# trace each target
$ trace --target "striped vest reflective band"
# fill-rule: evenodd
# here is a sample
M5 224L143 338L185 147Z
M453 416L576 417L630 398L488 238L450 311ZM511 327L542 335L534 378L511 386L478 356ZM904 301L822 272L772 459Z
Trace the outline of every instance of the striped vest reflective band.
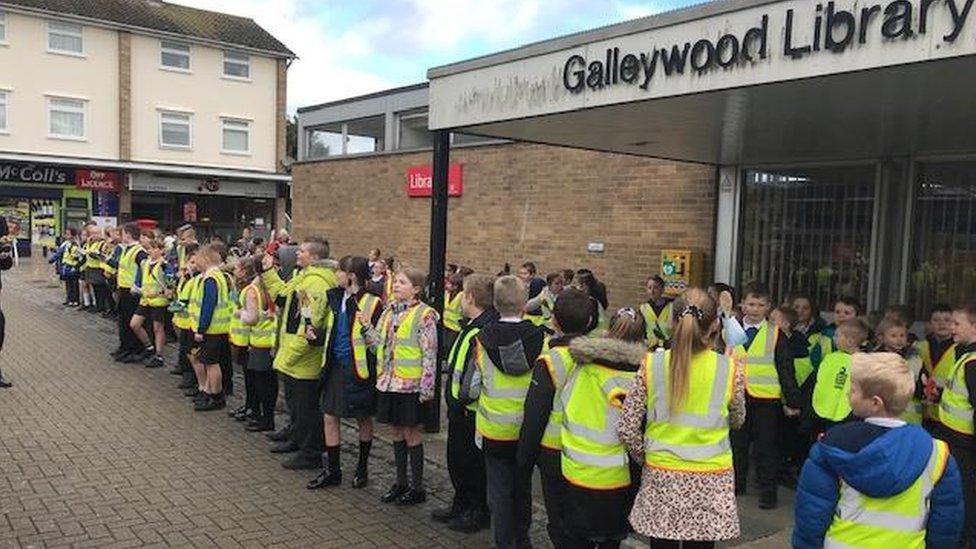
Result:
M658 316L653 307L650 303L643 303L640 307L640 311L645 321L646 337L648 342L649 348L653 350L660 346L664 346L671 338L671 324L673 312L673 302L668 302ZM663 334L664 338L659 337Z
M689 392L681 406L672 411L668 403L671 351L658 351L645 358L645 380L647 388L647 417L645 433L645 461L648 466L663 469L699 472L727 471L733 467L728 418L734 379L733 364L729 357L710 351L703 351L693 356L689 365Z
M202 275L194 287L191 299L191 307L195 314L191 316L194 332L198 331L206 280L210 279L214 280L217 286L217 302L210 324L204 334L217 335L228 334L230 330L230 323L232 307L229 294L227 278L220 270L213 270Z
M161 261L154 264L147 258L140 266L141 271L141 292L140 305L152 307L164 307L168 305L169 300L165 295L165 288L163 268L163 264Z
M626 372L593 363L576 366L567 379L561 395L564 405L561 435L561 469L564 478L571 484L594 490L612 490L629 486L632 482L626 446L618 438L617 429L624 400L632 387L636 372Z
M115 251L119 246L111 244L109 241L104 241L102 245L102 253L104 260L101 267L104 275L109 278L114 277L117 272L117 267L113 266L109 263L109 259L113 257Z
M795 376L798 386L802 386L807 380L813 372L814 368L810 356L798 358L794 359Z
M179 269L185 268L187 256L186 251L186 246L182 244L177 244L177 265Z
M974 409L969 399L969 391L966 383L965 372L965 366L967 362L976 361L976 352L963 354L955 363L951 375L941 397L939 408L939 419L943 425L957 432L969 435L974 435Z
M186 306L189 304L193 289L193 285L196 279L195 277L182 277L177 284L176 293L176 298L185 306L173 312L173 323L174 327L182 330L192 330L192 322L190 318L189 310Z
M923 403L921 399L917 398L913 395L909 401L906 410L901 414L900 418L908 423L916 425L921 425L923 416ZM917 353L912 353L906 360L913 380L918 383L919 377L923 367L921 356Z
M924 339L917 342L918 350L922 360L924 367L931 377L938 388L943 389L945 388L952 374L955 363L955 356L956 344L954 343L944 352L937 362L933 362L933 358L929 341ZM925 416L929 419L939 421L939 404L925 404Z
M258 319L256 323L250 327L249 342L249 348L268 349L273 348L275 344L277 321L273 303L267 303L268 296L259 286L257 279L249 287L254 293L257 303Z
M576 365L567 346L552 348L538 359L544 363L552 381L554 389L553 402L548 422L541 442L541 446L549 449L558 451L562 449L562 431L564 407L563 390Z
M353 351L354 371L358 379L365 381L371 378L371 374L369 367L369 348L362 333L362 326L358 319L358 316L354 316L351 326L351 338ZM364 314L367 318L372 319L377 308L381 306L381 298L370 293L364 293L359 299L357 303L357 309ZM336 314L341 314L341 312L336 312Z
M86 266L88 269L101 270L103 266L102 255L101 251L103 240L90 240L85 248L86 256Z
M495 366L481 344L480 339L475 339L475 360L481 376L481 393L479 397L476 419L476 429L478 434L485 438L495 441L517 441L524 416L524 404L532 376L532 369L528 367L525 373L518 375L508 375ZM523 352L520 346L512 352Z
M237 313L237 311L243 311L246 306L246 302L247 294L252 286L247 286L239 292L237 292L236 299L232 300L232 314L230 320L229 342L238 347L248 347L250 339L251 326L244 324Z
M72 267L77 267L80 262L78 251L79 249L78 245L73 241L69 241L64 249L62 256L62 262L66 265Z
M812 406L818 417L834 422L841 422L851 414L850 400L851 374L852 355L841 351L837 351L826 356L819 367L812 398Z
M436 312L424 303L417 303L402 315L400 325L396 327L393 357L394 365L393 374L396 378L413 381L420 380L423 372L422 359L422 349L420 343L421 318ZM384 313L379 322L384 339L388 337L393 317L392 309L387 309ZM377 376L383 372L383 363L386 355L385 342L380 344L377 350Z
M464 382L463 377L465 373L466 360L473 340L480 332L481 328L473 327L461 336L456 339L448 355L448 367L450 368L451 376L450 395L456 400L460 400L461 396L461 389ZM477 400L464 405L470 411L477 411Z
M929 511L929 500L932 492L945 471L949 454L947 444L940 440L933 439L933 448L927 464L919 478L904 492L888 498L873 498L860 493L841 479L840 494L833 521L825 534L824 549L848 549L853 548L876 549L923 549L925 545L926 528Z
M461 302L463 291L457 293L452 300L449 293L445 292L444 305L444 327L455 332L460 332L460 323L462 319Z
M136 259L138 254L144 250L140 244L132 244L124 250L120 256L117 283L118 287L124 289L131 289L134 283L138 266Z
M749 396L757 399L778 400L782 397L782 393L775 362L775 352L777 341L780 335L779 329L771 325L765 319L761 324L757 333L748 350L742 345L737 346L735 350L736 357L746 365L746 390Z

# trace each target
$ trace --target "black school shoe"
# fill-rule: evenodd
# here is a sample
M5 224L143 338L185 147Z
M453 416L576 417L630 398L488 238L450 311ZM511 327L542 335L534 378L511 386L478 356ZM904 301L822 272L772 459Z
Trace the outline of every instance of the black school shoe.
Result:
M407 492L397 499L395 503L398 506L410 506L420 504L426 501L426 492L423 488L419 489L409 488Z
M265 436L270 440L276 442L281 442L285 441L289 439L291 435L292 429L289 424L281 429L268 434Z
M196 384L194 383L183 392L184 396L189 397L197 397L202 394Z
M145 367L153 369L155 368L159 368L164 366L164 360L160 355L155 355L146 362Z
M324 468L317 476L307 483L306 488L310 490L337 486L341 485L342 479L342 475L341 471L331 471L327 468Z
M368 484L368 472L364 470L357 470L357 471L350 486L355 489L360 489L365 488Z
M405 494L410 491L409 486L395 484L379 499L384 503L392 503L400 499Z
M439 523L448 523L464 514L465 510L459 505L452 503L450 506L434 510L431 514L431 519Z
M222 409L227 405L223 395L209 395L204 399L196 403L194 407L194 411L202 412L218 410Z
M451 520L448 526L450 530L468 534L473 534L486 529L490 528L490 515L487 510L479 510L471 509L466 511L461 515Z
M228 417L234 417L242 413L246 410L246 406L241 406L239 407L234 409L227 412Z
M321 458L310 457L300 454L298 454L282 461L282 467L289 470L313 470L321 467Z
M294 441L290 440L286 440L276 444L271 447L269 451L276 454L283 454L290 453L298 451L299 447ZM320 460L316 467L322 465Z
M255 418L250 421L245 429L249 432L259 432L274 431L274 422L273 418Z

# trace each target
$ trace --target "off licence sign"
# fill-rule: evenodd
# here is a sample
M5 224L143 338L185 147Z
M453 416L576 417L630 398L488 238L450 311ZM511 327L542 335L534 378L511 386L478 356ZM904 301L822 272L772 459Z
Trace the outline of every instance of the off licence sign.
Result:
M424 166L418 166L408 167L406 171L406 185L407 195L411 197L432 197L432 165L426 165ZM462 164L450 164L448 174L448 192L449 196L457 197L462 195L463 185Z

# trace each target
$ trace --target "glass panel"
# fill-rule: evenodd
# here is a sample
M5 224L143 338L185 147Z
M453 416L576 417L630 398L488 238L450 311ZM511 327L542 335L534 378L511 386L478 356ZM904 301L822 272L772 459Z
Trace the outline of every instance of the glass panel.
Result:
M4 12L0 12L0 42L5 41L6 39L6 15Z
M857 166L767 171L746 170L741 222L740 283L759 281L768 285L775 299L782 300L796 293L808 293L821 307L828 308L838 296L851 295L864 302L868 293L876 173L875 166Z
M58 136L84 137L84 123L83 114L75 112L59 111L56 110L51 112L51 121L50 134Z
M347 137L345 154L350 154L376 152L384 150L385 124L385 116L377 116L348 122L347 125Z
M53 21L49 23L49 48L56 51L63 51L77 53L83 53L82 26L70 23L56 22Z
M224 60L223 67L224 75L239 78L249 78L250 59L248 55L231 52L224 52Z
M161 144L166 146L187 147L191 146L190 139L190 117L186 115L167 113L161 114Z
M914 306L917 318L927 320L931 305L943 303L954 305L973 298L976 293L976 162L954 162L956 163L922 164L918 166L916 195L917 199L912 227L913 231L913 261L908 281L909 302Z
M399 122L398 149L432 148L433 144L433 135L428 129L428 116L425 112L421 114L404 114L400 115Z
M324 158L330 156L337 156L343 154L342 141L342 129L341 124L332 124L309 130L306 133L306 155L308 159Z
M249 152L249 125L245 123L230 121L224 121L223 132L223 149L228 151L241 152Z

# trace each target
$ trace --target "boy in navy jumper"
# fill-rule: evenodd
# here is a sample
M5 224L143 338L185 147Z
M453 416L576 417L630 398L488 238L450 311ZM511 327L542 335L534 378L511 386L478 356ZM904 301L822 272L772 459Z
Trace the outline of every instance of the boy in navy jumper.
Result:
M865 420L840 425L830 430L814 446L801 474L795 507L794 548L833 546L868 548L956 547L964 520L960 473L944 442L934 439L923 429L899 419L914 392L914 381L903 358L893 353L859 354L853 357L850 403L855 414ZM914 512L905 515L906 508Z

